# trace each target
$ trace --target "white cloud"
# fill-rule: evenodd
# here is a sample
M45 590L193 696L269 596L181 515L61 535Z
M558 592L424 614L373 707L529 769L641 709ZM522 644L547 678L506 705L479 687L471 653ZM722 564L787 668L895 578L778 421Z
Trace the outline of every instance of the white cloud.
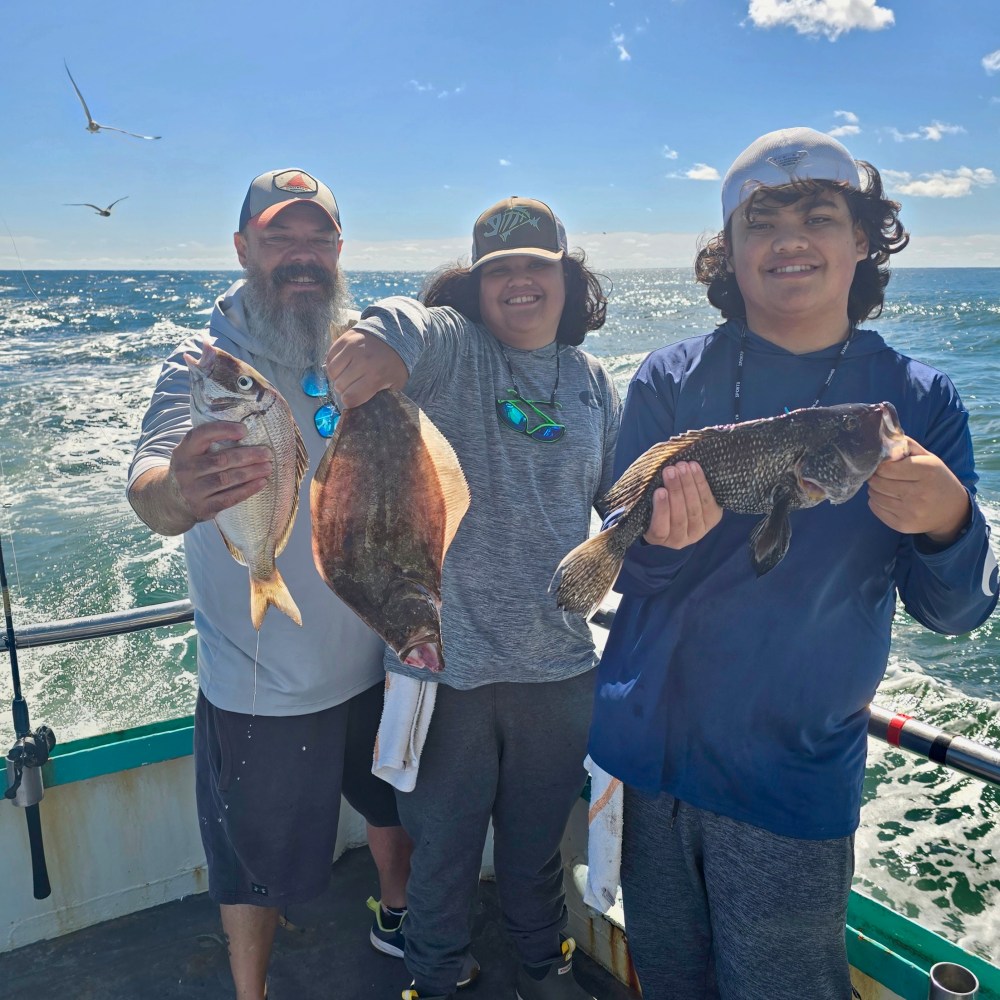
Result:
M665 159L672 160L676 160L678 157L678 153L665 144L663 150L663 155Z
M998 180L990 168L968 168L963 166L955 170L944 170L931 173L924 173L914 177L908 172L902 171L882 170L881 174L890 191L913 197L950 198L964 197L971 194L974 188L992 185Z
M856 125L842 125L829 130L828 135L836 138L845 136L856 135L861 132L861 128Z
M501 158L499 161L499 165L503 167L507 167L511 165L511 161L505 158Z
M612 31L611 39L618 52L619 61L631 61L631 56L624 45L625 39L625 35L616 29Z
M465 84L463 84L450 90L442 90L437 95L439 99L451 97L463 93L465 89Z
M983 57L981 62L986 72L989 74L1000 72L1000 49L999 49Z
M910 140L924 140L938 142L945 135L964 133L966 130L961 126L934 121L930 125L920 126L916 131L904 133L895 128L888 128L889 134L898 142Z
M694 167L688 170L684 175L687 179L702 181L715 181L721 179L719 173L715 168L703 163L696 163Z
M823 35L834 42L842 33L856 29L875 31L890 27L894 22L894 14L890 9L878 6L877 0L750 0L748 12L750 20L758 28L768 28L790 26L801 35Z
M840 118L848 125L858 125L860 120L856 114L850 111L842 110L835 110L834 115L835 117Z
M433 91L437 88L431 83L423 83L412 79L408 81L408 85L416 91L420 93Z

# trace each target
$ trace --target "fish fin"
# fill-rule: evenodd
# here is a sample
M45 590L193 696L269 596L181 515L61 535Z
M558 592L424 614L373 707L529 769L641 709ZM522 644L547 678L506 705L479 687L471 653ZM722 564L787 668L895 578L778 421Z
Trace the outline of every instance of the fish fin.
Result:
M779 487L775 495L775 502L769 514L756 525L750 536L751 555L753 565L758 578L771 570L784 558L789 546L791 534L791 526L788 514L792 493L787 487Z
M227 538L220 526L219 530L225 544L232 557L240 564L246 566L248 565L246 558L242 552Z
M682 452L706 436L705 430L689 431L652 446L631 464L613 486L604 499L604 505L609 511L623 507L630 508L639 500L654 478L660 475L662 467L672 460L680 460Z
M445 506L445 524L442 556L446 553L471 502L471 496L465 476L453 447L425 413L411 400L401 393L397 393L399 402L418 425L422 439L436 471Z
M307 450L297 425L293 418L292 423L296 448L296 465L294 477L295 487L291 503L288 519L276 541L274 553L275 557L283 551L290 537L296 519L299 503L301 483L308 469L309 461Z
M549 586L549 593L555 590L558 606L562 609L589 617L602 601L612 586L622 565L622 556L615 551L616 533L620 528L616 525L593 536L571 550L559 563Z
M268 606L275 606L298 625L302 625L301 614L276 566L273 575L266 580L250 579L251 595L251 618L255 629L259 631Z

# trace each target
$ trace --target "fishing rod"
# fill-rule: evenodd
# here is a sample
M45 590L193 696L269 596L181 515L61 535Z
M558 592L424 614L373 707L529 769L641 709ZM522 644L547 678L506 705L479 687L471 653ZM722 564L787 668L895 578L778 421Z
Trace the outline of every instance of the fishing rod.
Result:
M2 595L7 643L6 647L10 660L13 684L12 710L16 742L6 756L6 769L8 785L4 793L4 799L12 800L14 805L25 809L32 866L34 898L46 899L51 893L44 851L38 802L42 799L44 792L40 768L48 760L49 752L56 743L55 735L49 727L42 725L32 732L27 703L22 694L7 577L4 564L2 538L0 536L0 591Z

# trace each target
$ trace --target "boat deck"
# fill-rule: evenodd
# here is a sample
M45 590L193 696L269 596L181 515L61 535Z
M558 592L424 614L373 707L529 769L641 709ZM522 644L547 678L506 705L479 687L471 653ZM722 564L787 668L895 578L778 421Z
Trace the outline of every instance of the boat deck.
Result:
M52 941L40 941L0 956L0 995L5 1000L38 1000L42 997L63 997L84 1000L227 1000L234 996L217 907L202 893L91 927ZM376 953L367 940L372 916L364 904L369 895L377 895L377 872L366 847L347 851L334 865L331 886L321 898L288 913L292 926L279 929L273 956L269 987L269 1000L396 1000L410 981L402 961ZM514 1000L515 956L502 928L494 883L482 881L474 927L473 952L483 968L478 981L460 994L468 1000ZM600 1000L637 1000L638 996L578 950L573 962L578 981Z

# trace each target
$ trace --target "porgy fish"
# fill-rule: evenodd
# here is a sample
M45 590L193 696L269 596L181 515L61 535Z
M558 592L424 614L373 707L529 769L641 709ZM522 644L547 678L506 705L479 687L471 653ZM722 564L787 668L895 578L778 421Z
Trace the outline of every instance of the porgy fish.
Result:
M298 508L300 486L308 467L308 454L289 406L283 396L253 367L205 341L200 360L183 355L191 374L191 417L193 426L221 420L244 423L248 433L238 442L222 442L214 448L252 445L269 447L273 455L273 470L261 492L217 514L214 519L233 558L249 568L251 621L259 632L266 611L272 604L301 626L301 615L274 561L284 548L291 533Z
M654 491L662 485L662 468L686 460L700 463L717 504L735 513L767 515L750 535L750 556L758 577L773 569L786 554L792 533L788 513L828 500L835 505L849 501L882 461L907 457L907 444L894 407L888 401L877 404L848 404L795 410L779 416L685 432L650 448L630 465L609 492L604 502L609 511L622 511L615 524L575 548L559 564L553 582L560 608L587 614L598 605L612 585L628 548L649 529Z
M440 672L444 666L440 619L442 567L446 553L470 504L469 489L453 448L425 414L405 394L383 389L365 404L345 410L311 485L313 554L318 571L333 591L409 665Z

